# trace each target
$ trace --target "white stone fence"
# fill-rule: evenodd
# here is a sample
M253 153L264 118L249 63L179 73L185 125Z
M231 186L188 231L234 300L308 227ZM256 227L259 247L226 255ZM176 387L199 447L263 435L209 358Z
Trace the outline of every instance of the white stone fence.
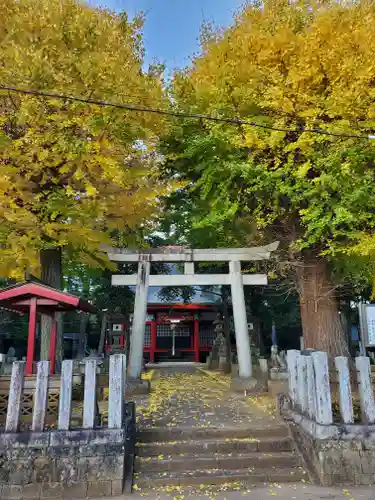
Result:
M289 390L289 395L293 409L305 415L319 424L328 425L333 424L332 399L330 380L330 376L327 353L318 351L303 355L297 350L288 350L287 355ZM355 358L355 365L361 414L361 424L375 424L375 406L371 372L370 359L364 356ZM340 356L333 359L337 374L340 416L341 422L345 424L354 424L354 416L352 391L348 358Z
M124 399L126 380L126 356L122 354L115 354L110 357L109 376L108 421L108 429L121 429L123 424L125 405ZM24 361L13 362L5 427L5 433L14 433L19 431L21 414L21 410L25 378L24 370L26 365ZM37 371L35 389L34 393L31 432L44 432L46 420L48 403L48 393L50 374L49 361L39 361L37 365ZM73 360L64 360L62 364L60 383L57 429L63 431L71 430L73 385ZM94 429L96 424L97 410L96 396L97 392L97 359L90 359L86 361L85 368L83 407L82 429Z

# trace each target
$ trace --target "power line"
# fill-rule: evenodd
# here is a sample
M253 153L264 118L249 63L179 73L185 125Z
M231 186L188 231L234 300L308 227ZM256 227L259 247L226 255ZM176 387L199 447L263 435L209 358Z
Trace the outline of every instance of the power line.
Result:
M120 109L137 112L158 114L167 116L171 116L179 118L204 120L237 125L243 125L275 131L290 133L309 133L344 138L366 139L375 140L375 134L363 135L328 131L317 128L306 128L302 127L297 129L283 128L259 123L238 118L228 118L202 114L171 111L155 108L141 106L134 104L124 104L94 99L42 91L17 88L4 85L0 85L0 89L10 92L40 97L44 97L78 102L106 107L110 107Z

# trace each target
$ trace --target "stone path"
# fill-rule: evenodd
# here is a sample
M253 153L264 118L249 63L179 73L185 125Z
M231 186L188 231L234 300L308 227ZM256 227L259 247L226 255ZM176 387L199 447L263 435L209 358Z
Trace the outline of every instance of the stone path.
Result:
M155 434L156 438L146 445L151 448L159 444L157 438L158 433L170 432L169 442L164 444L171 448L178 446L180 441L191 435L192 429L199 433L209 432L213 429L229 429L234 435L244 429L274 429L280 424L275 417L273 399L266 397L249 397L245 395L237 395L230 392L230 376L214 374L192 366L176 367L171 368L155 369L153 376L151 395L136 398L138 427L143 432ZM160 486L146 483L149 487L136 487L131 499L147 497L151 499L165 499L170 498L176 500L203 498L229 500L236 500L244 496L254 500L277 498L288 500L331 500L358 499L369 500L375 498L374 490L370 488L355 488L349 489L317 487L309 483L308 475L299 474L302 479L297 483L280 484L275 482L260 482L253 484L234 483L219 485L198 484L193 486L175 484ZM161 456L152 458L154 462L159 459L164 461L173 457ZM188 463L188 455L181 458ZM260 453L264 456L271 453ZM136 484L138 475L134 477Z
M234 394L229 391L231 377L200 370L193 366L176 367L155 370L152 385L152 392L149 396L137 399L138 425L144 428L176 427L181 428L234 428L249 427L249 425L260 426L264 428L275 426L275 417L271 407L273 403L262 398L251 398ZM266 404L271 403L270 408Z
M146 495L174 494L177 500L187 495L207 495L212 498L220 492L244 489L244 483L263 485L265 481L308 481L308 476L301 466L299 459L293 452L286 427L275 419L273 399L249 397L245 394L235 394L230 391L231 376L208 372L196 366L176 366L171 368L155 369L152 383L151 395L137 398L138 453L134 478L134 491Z

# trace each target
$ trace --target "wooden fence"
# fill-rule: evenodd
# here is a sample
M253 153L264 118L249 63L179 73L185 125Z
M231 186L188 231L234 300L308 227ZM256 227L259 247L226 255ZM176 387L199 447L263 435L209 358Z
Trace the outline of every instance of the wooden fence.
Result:
M124 422L126 373L126 356L122 354L115 354L110 357L109 370L108 423L108 429L121 429ZM25 362L13 362L9 393L5 427L5 432L11 433L18 432L20 427L21 410L25 378ZM40 361L37 365L36 383L33 398L33 405L31 431L42 432L45 428L48 405L48 391L50 383L49 366L49 361ZM86 360L83 393L83 406L82 429L94 429L97 424L98 408L96 399L97 395L97 360ZM58 430L70 430L72 425L73 379L73 360L64 360L62 364L60 383L58 415L56 426Z
M290 400L294 409L304 414L319 424L328 425L334 423L334 410L335 401L332 396L332 379L337 380L337 386L339 413L339 421L345 424L352 424L356 421L353 400L353 393L358 396L360 413L356 423L375 424L375 406L370 361L368 357L362 356L355 358L354 368L352 370L348 358L344 357L334 357L334 369L330 373L327 352L312 352L307 355L302 355L298 350L288 350L287 355ZM351 392L353 386L355 391Z

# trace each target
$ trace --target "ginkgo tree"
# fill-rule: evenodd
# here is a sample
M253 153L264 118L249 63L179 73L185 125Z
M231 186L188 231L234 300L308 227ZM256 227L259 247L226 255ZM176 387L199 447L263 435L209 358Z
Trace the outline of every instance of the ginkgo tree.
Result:
M1 168L0 191L0 274L17 277L25 272L40 273L43 280L54 286L61 286L61 252L68 248L78 260L93 266L102 265L107 257L100 251L101 245L123 236L135 239L136 228L146 225L158 209L160 196L169 190L159 179L158 170L159 159L155 149L159 133L166 127L163 118L152 114L143 114L63 99L37 96L0 90L0 158ZM126 15L92 7L80 0L0 0L0 85L100 100L163 107L165 99L158 71L143 72L142 19L136 18L130 22Z
M294 268L299 293L305 346L326 350L334 355L347 353L345 337L339 316L337 289L331 280L331 263L337 255L372 255L375 248L375 142L371 140L375 127L375 40L373 36L375 21L375 3L367 0L352 2L265 0L248 4L237 16L232 27L225 31L203 30L201 54L195 57L189 67L175 75L171 90L176 108L180 111L210 114L220 118L238 117L254 124L212 122L207 120L176 122L173 133L165 138L166 174L177 173L191 182L183 194L194 208L190 223L208 233L230 235L241 220L247 222L250 229L247 242L263 238L281 240L285 253L282 259Z

